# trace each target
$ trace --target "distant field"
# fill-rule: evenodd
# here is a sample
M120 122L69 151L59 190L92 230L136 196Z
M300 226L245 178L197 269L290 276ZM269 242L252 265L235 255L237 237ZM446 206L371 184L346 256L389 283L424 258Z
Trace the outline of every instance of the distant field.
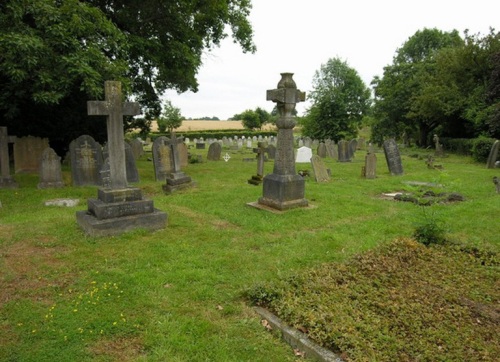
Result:
M184 120L181 126L175 130L178 132L194 131L213 130L224 130L229 129L240 130L244 129L241 121L216 121L194 120ZM153 132L158 130L157 124L153 120L152 127ZM267 125L262 128L266 130L276 128L272 125Z

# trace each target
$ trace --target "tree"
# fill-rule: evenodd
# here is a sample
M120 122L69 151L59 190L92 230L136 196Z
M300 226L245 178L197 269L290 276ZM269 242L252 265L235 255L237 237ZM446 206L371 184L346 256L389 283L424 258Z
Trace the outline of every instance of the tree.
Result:
M43 0L1 0L0 8L0 118L12 133L19 136L29 134L46 137L66 144L77 135L89 133L102 141L105 134L105 124L95 119L89 120L86 114L86 100L103 98L103 81L112 79L123 81L125 93L133 96L142 106L144 118L132 125L147 128L150 120L160 115L161 109L160 95L167 89L175 89L180 92L189 90L196 91L198 86L196 75L201 65L203 52L217 45L228 35L225 29L230 29L235 42L240 44L244 52L256 50L252 40L252 28L247 19L251 7L250 0L216 0L200 2L187 1L125 0L121 1L103 0L67 0L63 1Z
M238 120L242 120L243 126L246 128L251 130L256 129L261 129L264 124L268 122L271 118L271 116L268 112L258 106L255 110L247 110L240 114L235 114L231 119Z
M170 100L167 100L164 102L162 115L157 119L158 127L160 132L163 133L168 129L168 132L171 133L175 129L181 126L183 119L180 109L173 106Z
M370 106L370 92L356 71L345 62L338 58L332 58L315 73L313 80L313 90L308 97L313 101L311 107L307 110L302 122L302 133L307 136L320 139L329 138L336 141L349 137L355 137L364 115L368 113Z

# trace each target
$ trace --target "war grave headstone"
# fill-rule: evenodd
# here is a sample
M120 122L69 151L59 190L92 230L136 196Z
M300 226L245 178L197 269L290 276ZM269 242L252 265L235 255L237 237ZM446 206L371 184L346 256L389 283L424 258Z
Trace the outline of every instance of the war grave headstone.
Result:
M298 163L309 163L312 156L312 149L308 147L304 146L298 149L297 148L297 152L295 162Z
M487 168L492 169L490 168L495 168L495 164L497 160L499 152L500 145L500 141L498 140L496 140L493 144L488 157L487 162Z
M376 177L376 163L377 159L375 153L372 153L368 152L365 157L365 164L363 168L362 175L364 177L367 179L375 179Z
M257 154L256 158L257 160L257 175L252 176L248 181L249 184L258 185L260 185L262 182L264 174L264 170L265 154L267 151L267 143L265 142L258 142L258 147L253 149L253 152Z
M340 140L338 143L338 161L341 162L350 162L351 160L349 156L350 156L348 142L344 140Z
M139 228L150 230L157 230L165 227L167 222L167 214L154 208L153 201L142 198L142 191L138 188L128 187L126 173L125 145L123 123L123 116L140 114L139 104L135 102L122 102L121 82L111 81L105 81L105 101L87 101L88 115L100 116L105 115L107 119L107 131L109 156L105 164L109 164L109 182L105 176L106 186L98 189L98 199L88 199L88 210L80 211L76 213L77 222L87 234L95 236L116 235L131 230Z
M102 148L100 144L94 140L94 138L88 135L82 135L71 142L69 147L70 151L72 182L73 186L79 186L92 185L99 186L101 183L100 172L103 163Z
M294 73L281 73L281 80L278 82L277 89L267 91L266 99L275 102L279 113L279 117L276 123L278 130L276 152L273 173L265 176L263 180L263 195L258 201L257 205L253 204L251 205L262 208L281 211L299 207L304 207L308 206L308 201L304 198L305 190L305 181L301 176L296 173L295 166L294 144L293 129L296 123L292 114L297 102L305 101L305 93L298 90L295 82L292 77Z
M30 136L23 137L17 138L14 144L14 157L15 173L37 173L39 170L42 152L50 146L47 138L42 138Z
M125 142L124 144L125 148L126 173L127 183L136 183L140 181L137 166L133 154L132 149L129 144ZM105 144L102 151L104 160L109 157L108 148Z
M11 177L10 170L9 143L14 143L17 137L13 136L9 136L8 133L7 127L0 127L0 188L17 188L18 184L12 176Z
M207 160L214 161L219 161L221 157L222 148L220 144L217 142L213 142L209 147L207 156Z
M314 174L314 175L316 182L326 182L330 181L330 176L328 171L322 159L319 155L313 155L311 159L311 163Z
M42 154L39 172L40 181L37 186L39 189L56 188L60 188L65 186L62 180L61 159L52 148L49 147L44 150Z
M191 177L182 172L180 162L180 156L178 150L178 145L183 143L183 137L177 137L175 132L171 132L171 136L170 139L167 139L166 144L170 146L170 161L171 167L170 171L166 175L166 183L162 187L166 194L170 194L176 191L190 187L194 187L196 183L192 181Z
M317 148L317 155L322 158L326 158L327 154L327 151L326 146L324 142L320 142Z
M403 169L402 162L399 149L395 140L393 139L388 139L383 142L383 147L386 160L391 175L403 175Z
M134 159L137 160L144 154L143 142L137 138L135 138L129 142L129 144L131 148Z

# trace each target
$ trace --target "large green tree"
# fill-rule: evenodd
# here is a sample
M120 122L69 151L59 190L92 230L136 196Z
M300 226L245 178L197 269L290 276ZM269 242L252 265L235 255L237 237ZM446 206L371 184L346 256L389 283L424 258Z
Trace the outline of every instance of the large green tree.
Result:
M320 139L329 138L336 141L351 137L356 137L363 118L369 112L371 99L370 90L364 83L355 69L351 68L347 63L338 58L332 58L325 64L321 65L320 69L316 71L313 80L313 89L308 98L313 102L302 120L302 133L307 136Z
M147 128L149 119L159 116L161 109L160 95L167 89L196 91L198 86L196 75L202 63L203 52L219 44L230 32L243 51L256 51L252 39L252 28L247 19L251 7L250 0L214 0L208 1L182 0L176 1L136 0L64 0L1 0L0 6L0 124L8 127L11 134L24 135L29 134L51 138L51 143L67 144L71 139L84 133L89 133L103 141L105 134L105 123L86 117L86 100L102 98L104 80L119 80L123 82L125 93L141 103L146 122L142 125Z

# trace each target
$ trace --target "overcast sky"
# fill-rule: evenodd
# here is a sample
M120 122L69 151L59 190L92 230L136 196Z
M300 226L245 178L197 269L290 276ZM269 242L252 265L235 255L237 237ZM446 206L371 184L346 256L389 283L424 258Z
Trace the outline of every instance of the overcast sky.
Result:
M222 42L221 46L206 54L203 65L198 74L199 91L179 94L172 90L165 94L186 118L215 117L225 120L245 110L260 107L270 112L275 104L266 100L266 90L276 88L281 72L291 72L299 89L307 93L311 90L314 73L331 58L339 57L358 72L367 86L375 75L383 76L383 67L391 63L397 49L418 30L434 28L444 31L458 30L462 36L465 29L472 33L488 34L490 27L500 31L500 0L421 0L417 1L399 0L253 0L250 18L254 31L254 40L258 52L244 54L239 46L233 43L230 37ZM306 101L296 107L301 116L308 105Z

